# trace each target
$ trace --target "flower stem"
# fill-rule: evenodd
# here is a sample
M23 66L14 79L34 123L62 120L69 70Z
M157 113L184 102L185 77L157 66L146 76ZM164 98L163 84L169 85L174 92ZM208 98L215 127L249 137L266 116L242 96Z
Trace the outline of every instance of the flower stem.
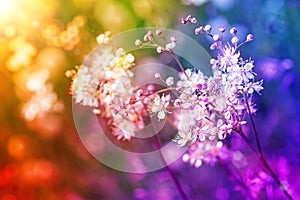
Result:
M157 150L165 166L165 168L171 177L172 180L182 200L189 200L188 196L185 193L179 181L173 172L167 164L160 150L161 146L160 140L156 133L154 137L155 138L149 138L150 141L155 150ZM155 131L154 125L153 127L154 131Z
M272 169L264 157L262 153L261 155L254 147L250 142L246 135L243 133L242 129L241 129L237 131L239 134L250 148L257 156L263 165L271 175L276 182L279 186L280 188L288 198L289 200L293 200L292 196L289 193L278 177Z
M174 58L176 62L179 66L181 70L181 71L185 73L185 72L184 68L179 60L174 52L171 52L172 57ZM188 77L188 76L187 75L187 77Z
M243 189L247 192L249 196L247 196L251 199L253 199L252 195L251 194L248 189L248 188L242 180L239 180L241 179L237 177L237 176L230 168L225 162L224 160L223 160L219 157L217 157L219 163L229 174Z
M255 151L260 160L263 164L265 167L270 173L274 179L278 184L281 189L286 195L290 200L293 199L279 179L268 163L264 157L263 153L262 152L260 141L258 135L257 129L256 128L251 110L249 104L246 94L243 92L244 99L246 103L246 105L249 115L251 123L252 128L255 136L256 142L258 149L258 153ZM244 133L241 130L241 134L242 132L244 136L244 141L246 137L247 138ZM247 141L248 147L250 143L248 139L248 143ZM256 150L255 149L251 144L252 147L252 150Z
M247 97L244 91L243 93L244 99L246 103L246 105L249 115L251 123L252 128L255 136L256 142L260 156L261 157L263 157L263 155L259 139L256 127L254 121L253 117L249 104Z
M176 90L176 88L165 88L160 90L155 92L157 94L161 93L172 90Z
M159 140L155 134L154 140L150 138L150 141L153 146L156 149L154 150L158 150L160 156L165 166L165 168L171 177L172 180L182 200L187 200L189 199L185 193L179 181L176 177L172 170L169 167L166 163L166 162L160 150L159 150L161 146Z

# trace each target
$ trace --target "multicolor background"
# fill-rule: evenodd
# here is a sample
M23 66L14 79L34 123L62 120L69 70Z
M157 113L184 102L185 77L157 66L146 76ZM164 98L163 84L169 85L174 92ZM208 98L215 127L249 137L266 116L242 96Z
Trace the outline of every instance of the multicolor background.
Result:
M147 26L165 27L183 31L193 37L192 29L179 25L179 18L191 13L204 23L209 23L216 27L220 25L237 26L241 38L251 31L255 36L255 41L241 48L243 57L252 57L256 62L256 71L259 77L265 80L263 94L256 99L259 110L255 117L265 155L273 168L295 196L299 195L300 188L300 108L299 104L300 74L300 39L299 35L300 25L300 3L296 0L246 0L242 1L234 0L181 0L122 0L0 0L0 150L0 200L29 199L67 199L71 200L92 199L180 199L173 183L165 170L144 174L131 174L119 172L106 167L93 158L82 145L74 126L71 107L72 103L68 90L70 81L65 76L65 71L82 62L84 57L96 46L96 36L109 29L114 34L129 29ZM170 166L181 183L186 193L193 199L245 199L244 194L220 164L212 167L206 165L196 169L179 160ZM240 150L248 161L254 162L252 168L245 171L243 167L238 167L250 188L256 188L259 192L257 199L278 198L285 198L272 179L261 189L260 180L253 178L262 167L240 139L233 136L231 143L233 149ZM196 38L206 47L210 47L207 38L201 36Z

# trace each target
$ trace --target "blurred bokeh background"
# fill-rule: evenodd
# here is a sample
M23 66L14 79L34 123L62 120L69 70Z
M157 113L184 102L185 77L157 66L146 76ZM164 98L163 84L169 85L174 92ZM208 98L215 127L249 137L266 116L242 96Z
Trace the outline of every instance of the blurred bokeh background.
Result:
M118 0L0 0L0 149L0 200L29 199L68 199L72 200L95 199L180 199L173 184L165 170L144 174L129 174L116 171L106 167L93 158L83 146L75 129L72 114L72 103L68 88L71 81L65 77L65 71L82 63L84 57L97 45L95 37L108 29L114 34L129 29L147 26L155 26L175 29L182 31L201 42L206 47L210 47L206 37L193 37L193 29L179 24L179 18L191 13L204 23L209 23L216 27L223 25L237 27L241 38L251 31L255 36L255 41L241 48L243 57L252 57L255 61L257 75L265 80L263 94L255 99L259 110L255 117L265 155L278 175L295 194L300 191L300 105L300 55L300 39L299 35L300 25L300 2L296 0L210 0ZM206 166L196 169L178 159L171 167L187 194L193 199L245 199L244 194L221 166ZM259 190L257 199L278 198L285 198L274 182L261 186L254 181L263 177L254 174L262 168L258 163L251 170L247 169L244 175L246 182ZM233 149L244 151L242 155L251 155L238 137L233 137L231 144ZM234 166L243 172L243 166Z

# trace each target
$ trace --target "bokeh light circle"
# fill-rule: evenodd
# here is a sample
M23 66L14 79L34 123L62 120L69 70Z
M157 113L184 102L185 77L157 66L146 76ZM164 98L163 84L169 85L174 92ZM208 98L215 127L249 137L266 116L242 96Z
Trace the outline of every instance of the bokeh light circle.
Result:
M73 102L73 116L76 128L82 142L88 151L101 163L116 170L131 173L144 173L158 170L174 162L182 156L186 151L188 146L178 148L176 143L170 141L159 149L149 152L139 153L127 151L114 144L105 134L106 127L100 126L97 115L92 112L93 109L88 107L84 107ZM203 47L193 39L177 31L166 29L160 29L163 31L166 38L173 36L177 36L177 48L174 49L174 53L184 59L195 68L201 70L204 74L208 75L212 72L208 69L210 56ZM142 38L149 30L155 32L156 28L140 28L126 31L112 36L111 40L114 46L124 48L126 52L132 52L140 49L134 45L134 41L138 38ZM152 83L160 84L153 74L147 74L147 69L152 68L163 69L165 73L176 77L178 72L169 66L151 62L136 66L132 71L139 76L143 73L142 79L136 79L136 84L141 86ZM158 133L164 127L164 121L159 122L152 118L150 124L146 126L145 130L137 133L137 137L144 138L150 137ZM106 47L106 44L100 44L86 57L83 64L88 65L95 56L99 58L105 59L103 52ZM154 129L150 127L158 127Z

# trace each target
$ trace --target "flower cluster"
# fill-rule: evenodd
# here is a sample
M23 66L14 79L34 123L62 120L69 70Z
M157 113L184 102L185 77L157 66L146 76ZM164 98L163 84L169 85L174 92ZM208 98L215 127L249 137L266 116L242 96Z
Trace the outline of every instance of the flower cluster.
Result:
M85 106L93 107L95 113L100 115L109 119L109 124L112 128L112 132L118 139L129 140L134 134L137 131L144 127L143 117L145 114L145 108L142 101L136 101L140 98L136 87L132 81L133 74L130 69L134 66L134 55L125 53L124 49L114 47L110 41L110 33L106 32L105 34L102 34L97 37L97 42L104 47L97 53L96 57L90 65L84 65L77 67L77 71L73 70L68 71L67 75L72 78L71 93L76 103L80 103Z
M144 129L147 118L155 116L158 121L165 120L175 128L177 133L172 140L180 147L187 146L187 152L182 156L182 160L197 168L204 163L211 165L218 163L224 167L240 186L239 190L243 190L251 198L257 198L265 186L271 184L271 180L263 170L256 174L251 168L248 161L240 151L230 148L229 141L223 142L228 135L238 133L249 147L254 151L266 169L288 197L292 199L284 186L270 167L263 155L252 115L256 110L253 98L254 93L260 94L263 89L263 80L256 81L254 69L254 62L251 58L247 59L242 58L239 50L240 46L253 40L254 36L249 34L240 42L235 26L229 29L231 36L230 41L225 41L226 26L219 27L218 32L213 34L211 25L201 25L196 18L189 15L181 19L182 24L190 23L196 26L194 30L195 35L206 34L213 40L210 49L217 52L217 57L209 59L213 75L208 76L196 69L187 68L181 64L174 51L177 44L177 39L174 35L167 39L161 29L147 32L142 39L137 39L134 44L138 47L155 47L158 54L166 53L171 55L175 60L180 68L178 75L165 77L158 72L154 73L154 78L159 79L162 87L157 87L153 84L139 86L135 84L133 70L135 58L132 54L126 52L121 48L116 48L111 41L109 32L99 35L96 41L101 45L97 52L92 54L92 59L73 70L67 71L67 76L72 77L71 93L76 103L92 107L95 113L107 118L113 135L122 140L129 140L139 131ZM258 151L251 144L242 129L248 114L255 134ZM231 167L226 166L228 160L231 165L239 171L247 171L243 178L242 173L232 173ZM155 138L155 145L160 146L160 140Z
M201 152L207 155L211 155L218 156L218 152L222 151L222 140L229 134L240 129L240 127L246 123L245 118L247 112L254 113L256 110L252 101L252 96L254 92L261 93L263 81L255 81L256 74L253 72L254 64L253 60L249 59L245 60L241 57L238 48L245 43L253 40L253 36L249 34L244 42L238 44L237 29L233 27L229 30L232 35L231 43L228 42L224 44L223 37L226 28L223 26L219 28L220 34L211 35L211 25L202 26L197 19L190 15L181 19L182 23L189 23L196 24L195 34L207 33L213 39L212 50L219 50L218 56L211 59L210 63L212 67L213 76L209 77L205 76L202 72L195 69L183 69L178 74L178 81L174 83L175 77L161 78L160 74L156 73L155 77L159 79L168 86L166 90L174 90L180 94L175 98L171 99L162 93L160 97L156 96L150 110L153 112L158 112L159 119L164 119L169 112L167 108L171 108L170 102L174 103L171 107L181 111L180 112L176 126L179 132L173 140L180 146L190 144L189 156L185 155L184 161L188 156L191 163L196 162L195 166L199 166L202 161L202 157L197 155ZM141 47L146 46L152 46L156 47L158 53L167 52L174 53L172 48L169 49L166 47L176 41L172 36L169 43L162 35L162 31L158 29L155 35L167 42L165 47L158 44L155 40L154 34L150 31L145 35L144 39L145 43L136 39L136 45ZM214 148L206 148L209 146L214 146Z
M226 27L219 27L220 34L211 34L211 25L201 25L196 18L189 15L181 20L183 24L188 23L196 24L195 34L206 33L213 39L212 50L219 50L218 56L210 61L213 73L211 77L205 76L202 72L195 69L186 69L179 63L181 70L176 77L169 77L163 78L159 73L155 73L155 78L159 79L165 84L166 88L155 91L155 86L149 85L141 88L135 85L132 78L135 74L130 70L134 65L134 57L123 50L115 48L110 42L110 33L105 33L97 37L97 41L105 47L96 59L88 66L84 65L79 67L77 71L68 72L73 76L71 91L76 103L94 107L96 112L108 118L114 134L119 139L131 139L136 131L143 129L144 125L143 117L156 115L159 120L165 120L174 109L178 115L174 116L176 123L172 124L177 127L178 133L173 140L180 146L190 145L189 155L184 158L199 167L204 155L210 155L209 163L213 163L213 157L219 156L220 152L224 149L221 140L225 139L227 135L240 129L242 125L246 123L245 118L247 112L255 112L252 96L254 92L260 93L263 88L262 81L255 81L254 62L250 59L244 60L237 49L241 45L254 39L250 33L244 42L238 44L237 32L236 28L229 29L232 36L231 43L223 43L223 37ZM137 39L134 44L139 47L155 46L157 53L166 52L176 56L173 50L176 45L177 39L173 36L168 40L164 37L162 29L158 29L154 32L148 31L144 36L143 41ZM169 94L170 90L176 92L176 96ZM162 45L157 40L162 40L166 44Z
M214 165L217 161L218 158L226 160L228 156L228 151L221 141L218 141L217 143L210 141L204 143L204 142L193 144L190 147L187 153L183 155L182 159L184 162L188 162L192 165L197 168L201 166L204 163L211 164L209 165Z
M160 28L155 31L155 35L152 31L148 31L147 34L145 34L143 39L145 43L144 43L139 39L138 38L135 42L135 45L141 47L148 46L152 46L156 47L157 54L158 53L169 52L173 52L174 47L175 48L177 40L176 36L172 36L169 41L163 36L163 32ZM159 45L155 40L155 36L162 40L163 41L167 42L166 43L165 45Z
M49 76L49 70L42 70L38 72L32 73L28 76L25 84L27 89L31 94L30 100L25 101L22 110L22 115L26 121L32 121L39 118L45 118L51 113L61 113L64 109L64 104L59 100L57 95L54 91L52 84L48 82Z

